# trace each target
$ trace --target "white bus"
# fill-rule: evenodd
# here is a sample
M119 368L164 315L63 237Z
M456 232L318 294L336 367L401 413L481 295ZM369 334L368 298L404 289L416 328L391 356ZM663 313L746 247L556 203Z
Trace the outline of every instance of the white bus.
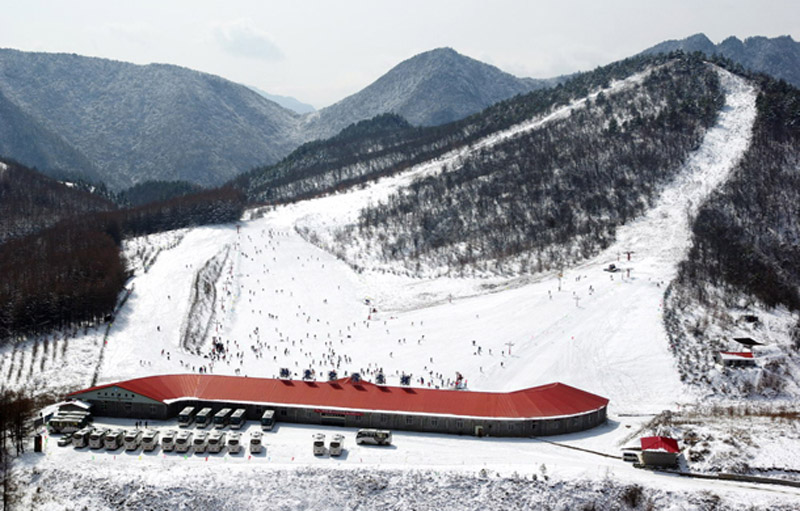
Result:
M224 432L218 431L213 431L209 434L208 441L208 451L211 453L219 453L225 445L225 440L226 436Z
M344 436L340 434L333 435L333 437L329 445L329 450L330 456L340 456L343 452Z
M228 451L231 454L236 454L240 452L242 447L241 442L241 433L237 432L233 432L228 435L227 441Z
M214 417L214 427L218 429L222 429L229 424L232 408L223 408L216 413Z
M53 416L48 423L48 428L51 433L73 433L87 426L90 418L89 414L85 412L71 412L64 414L59 413Z
M74 433L72 439L72 443L74 447L79 448L85 447L88 445L89 439L90 434L94 431L94 427L88 426Z
M183 453L188 452L191 446L192 432L188 431L181 431L177 436L175 440L175 448L176 452L181 452Z
M175 443L177 432L174 430L168 430L164 432L161 438L161 444L163 452L170 452L174 451L176 446L176 441Z
M256 454L262 451L262 431L255 431L250 434L250 449L251 453Z
M243 426L246 421L246 409L240 408L234 411L230 418L230 427L233 429L239 429Z
M207 446L208 433L204 431L200 431L194 436L193 443L193 451L196 453L205 453Z
M105 436L103 440L104 445L106 449L111 451L115 450L119 448L123 445L124 436L124 432L118 429L114 429L116 430L109 431Z
M128 430L124 435L124 445L126 450L133 450L138 449L141 443L142 435L142 430Z
M142 436L141 444L142 444L143 451L153 451L156 447L158 445L159 433L157 430L146 430Z
M103 444L105 435L111 430L107 428L102 428L100 429L96 429L89 434L89 447L92 449L99 449L103 448Z
M187 406L179 413L178 418L178 425L183 428L188 427L194 420L194 415L196 408L191 406Z
M263 414L260 421L261 425L262 431L269 431L273 429L275 423L274 416L274 410L266 410Z
M392 432L387 430L367 429L359 429L356 435L356 444L362 444L385 445L390 445L392 441Z
M313 440L313 454L316 456L324 455L325 451L325 435L321 433L317 433L312 436Z
M195 423L198 428L203 428L209 424L211 417L212 409L209 407L200 410L197 414L195 418Z

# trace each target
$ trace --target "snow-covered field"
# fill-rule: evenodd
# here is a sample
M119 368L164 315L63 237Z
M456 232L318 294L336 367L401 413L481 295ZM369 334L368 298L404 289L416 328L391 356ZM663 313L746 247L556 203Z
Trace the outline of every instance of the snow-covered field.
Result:
M359 209L435 168L426 165L354 191L274 209L238 225L207 227L137 240L127 247L137 270L130 297L109 329L71 338L67 354L37 372L31 342L3 351L0 372L20 375L10 385L42 387L42 379L77 388L88 386L96 371L99 384L153 374L206 371L210 373L273 377L285 366L298 376L311 367L322 380L332 368L342 376L357 371L370 380L380 368L394 385L405 371L417 386L449 386L457 371L465 375L470 389L511 390L558 381L610 398L608 424L583 433L552 438L558 443L616 455L644 423L663 410L690 406L703 398L681 383L662 322L662 296L689 244L689 218L706 197L727 175L749 144L755 113L755 91L748 83L720 69L727 104L678 179L647 215L617 230L618 241L602 254L560 274L511 279L418 279L369 270L358 273L331 254L306 241L296 228L324 236L353 219ZM687 479L641 471L615 459L530 439L483 439L397 432L393 450L356 447L349 431L347 456L339 460L311 456L311 431L333 433L335 429L282 425L266 437L268 454L258 457L150 455L96 452L56 447L51 440L45 457L27 456L18 473L30 482L27 503L48 509L176 508L195 502L194 508L357 509L527 508L544 504L561 509L595 501L600 508L619 506L621 487L640 483L656 508L709 509L707 490L722 497L722 507L783 505L800 500L800 490ZM225 344L228 355L224 360L209 358L212 339ZM800 460L800 447L776 439L776 450L791 451ZM774 458L783 468L800 469L787 455ZM190 325L194 344L188 349L181 345ZM612 262L622 270L616 273L603 271ZM517 129L536 129L538 120Z

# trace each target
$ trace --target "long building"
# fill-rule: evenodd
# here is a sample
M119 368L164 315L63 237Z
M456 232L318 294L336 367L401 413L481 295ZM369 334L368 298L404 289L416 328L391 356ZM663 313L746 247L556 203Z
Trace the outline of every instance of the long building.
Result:
M102 385L71 393L71 397L92 403L94 415L146 419L166 419L176 416L184 406L207 406L217 410L225 407L246 408L248 419L257 420L266 409L274 409L276 421L360 427L367 427L457 434L524 437L561 434L585 430L606 422L607 399L558 382L511 392L481 392L386 386L346 378L325 382L188 374L152 376Z

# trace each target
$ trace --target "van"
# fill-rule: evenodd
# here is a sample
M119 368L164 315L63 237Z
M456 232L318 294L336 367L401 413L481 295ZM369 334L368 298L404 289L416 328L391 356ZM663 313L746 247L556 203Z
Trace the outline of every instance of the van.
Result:
M90 434L94 431L94 427L88 426L74 433L72 437L72 443L74 447L79 448L85 447L88 445L89 439Z
M178 423L179 427L184 428L189 426L194 420L194 415L196 408L191 406L187 406L179 413L178 418Z
M242 408L239 408L231 415L230 420L230 427L233 429L239 429L243 426L246 421L246 409Z
M359 429L356 435L356 444L388 445L390 445L392 441L392 432L387 430L367 429Z
M228 452L231 454L236 454L240 452L242 447L241 444L241 434L238 432L233 432L228 435L227 442Z
M181 431L177 436L175 440L175 448L176 452L184 453L189 451L191 446L192 436L192 432L188 431Z
M214 423L214 427L217 429L222 429L227 426L229 422L232 409L230 408L223 408L216 413L213 419Z
M255 431L250 434L250 449L251 453L256 454L261 452L263 447L262 442L262 431Z
M142 436L141 443L143 451L149 452L154 450L158 444L159 432L151 429L144 432Z
M313 442L313 454L316 456L325 455L325 435L321 433L317 433L312 436Z
M104 445L106 449L112 451L120 448L123 444L124 436L124 432L118 429L114 429L116 430L109 431L105 436L103 440Z
M211 453L219 453L225 445L225 439L226 437L224 432L217 431L213 431L209 434L208 441L208 451Z
M195 419L196 426L199 428L204 428L208 425L211 420L212 409L209 407L201 409L196 416Z
M163 452L171 452L175 450L176 446L176 440L177 432L174 430L166 430L161 437L161 444Z
M137 449L140 445L142 437L142 431L138 430L130 430L124 433L124 446L126 450L133 450Z
M207 446L208 433L204 431L200 431L195 435L192 443L193 447L193 451L196 453L205 453Z
M623 451L622 458L625 462L641 463L640 455L638 452L632 451Z
M112 430L105 428L101 428L93 431L89 434L89 447L92 449L99 449L103 448L104 444L104 439L106 434Z
M344 436L340 434L333 435L333 437L329 445L329 450L330 456L339 456L342 454L343 450Z

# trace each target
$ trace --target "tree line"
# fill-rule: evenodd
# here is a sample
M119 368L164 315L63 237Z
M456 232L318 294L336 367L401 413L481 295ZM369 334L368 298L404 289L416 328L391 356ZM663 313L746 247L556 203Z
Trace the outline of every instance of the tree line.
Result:
M64 219L53 226L30 235L9 241L0 246L0 344L18 336L43 333L55 328L99 322L113 314L117 299L129 275L121 251L122 239L128 237L199 225L232 222L240 218L245 205L243 195L229 187L202 192L132 209L93 213Z

